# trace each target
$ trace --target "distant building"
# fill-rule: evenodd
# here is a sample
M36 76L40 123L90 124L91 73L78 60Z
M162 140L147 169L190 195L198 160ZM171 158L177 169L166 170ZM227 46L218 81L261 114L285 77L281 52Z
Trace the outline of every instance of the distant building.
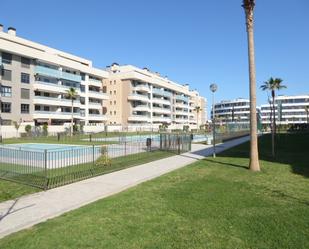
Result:
M248 99L238 98L234 100L224 100L218 103L215 103L215 116L220 122L225 123L233 122L244 123L249 123L250 117L250 102ZM213 115L212 111L211 110L211 119Z
M302 124L307 123L308 114L305 109L306 106L309 107L309 93L304 95L290 96L279 96L275 97L275 102L276 124ZM262 124L270 124L271 120L271 108L270 104L264 104L260 106L261 114Z
M206 99L200 95L197 91L190 90L188 85L182 85L172 81L156 72L153 72L146 68L142 69L131 65L125 65L121 66L115 63L106 69L110 74L109 78L104 80L104 87L111 98L107 103L107 108L108 124L137 125L159 125L164 123L168 124L177 125L182 128L185 125L201 125L205 123L206 118L205 114L207 110ZM197 107L200 107L200 111L197 111Z

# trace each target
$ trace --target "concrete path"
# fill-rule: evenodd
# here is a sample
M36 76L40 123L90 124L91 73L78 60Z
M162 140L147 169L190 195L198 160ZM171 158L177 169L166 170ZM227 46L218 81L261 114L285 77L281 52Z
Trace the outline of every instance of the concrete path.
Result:
M20 198L0 203L0 238L23 229L30 227L36 224L47 220L95 201L112 195L139 184L190 164L196 161L212 154L212 146L208 145L193 144L191 152L178 155L122 170L71 184L46 191L24 196ZM217 153L249 140L248 136L217 145Z

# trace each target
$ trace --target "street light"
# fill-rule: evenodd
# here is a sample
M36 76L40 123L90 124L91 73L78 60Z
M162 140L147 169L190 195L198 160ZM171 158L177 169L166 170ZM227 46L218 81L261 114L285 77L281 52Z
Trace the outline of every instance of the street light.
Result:
M217 90L217 88L218 88L216 84L211 84L210 87L210 89L212 93L212 115L213 131L213 155L214 159L216 157L215 144L215 109L214 94Z

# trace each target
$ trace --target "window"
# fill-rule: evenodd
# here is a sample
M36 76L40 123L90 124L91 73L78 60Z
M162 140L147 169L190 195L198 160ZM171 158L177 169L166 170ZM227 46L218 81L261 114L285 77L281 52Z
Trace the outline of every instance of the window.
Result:
M50 110L49 106L44 106L43 109L45 111L49 111Z
M116 95L116 90L114 90L114 95Z
M30 91L31 90L27 89L22 88L21 91L21 99L30 99Z
M112 115L112 111L110 111L110 115Z
M116 105L116 101L114 101L114 105Z
M2 55L2 63L7 64L11 64L12 62L12 54L7 53L3 52Z
M11 103L7 102L2 102L1 105L1 111L4 113L11 113Z
M110 105L112 105L112 101L110 101Z
M112 81L110 81L110 85L112 85Z
M30 62L31 62L29 58L21 57L21 67L26 68L30 68Z
M112 91L110 91L110 95L112 95Z
M116 111L114 111L114 115L116 115Z
M116 85L116 80L114 80L114 85Z
M2 80L12 81L11 80L11 70L9 70L3 69L2 72Z
M29 113L29 104L21 104L21 113Z
M11 87L6 86L2 86L1 89L1 96L4 97L11 97L12 95L12 91Z
M29 84L30 82L30 75L25 73L21 73L21 82L24 83Z

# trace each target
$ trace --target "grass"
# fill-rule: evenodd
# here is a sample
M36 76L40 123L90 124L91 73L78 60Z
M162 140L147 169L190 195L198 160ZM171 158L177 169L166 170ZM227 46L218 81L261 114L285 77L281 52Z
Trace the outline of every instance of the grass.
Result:
M155 150L155 151L138 153L126 156L123 156L111 159L110 164L98 165L91 163L75 165L62 168L47 170L48 188L52 188L81 180L98 175L110 173L119 170L157 160L175 155L176 154L166 151ZM26 183L42 188L44 188L46 184L45 172L40 168L31 167L31 173L29 173L25 166L6 164L0 164L0 177L2 176L19 182ZM3 201L19 197L23 195L39 191L39 189L3 180L0 180L0 202ZM12 168L14 168L14 172L12 172Z
M17 198L24 195L34 193L40 191L40 189L33 187L16 183L14 182L2 180L0 180L0 202Z
M309 135L288 135L280 136L277 158L273 159L269 156L270 136L265 136L260 139L261 166L263 171L257 173L253 173L247 170L248 160L248 143L242 145L220 154L216 159L208 158L191 165L108 198L96 202L0 240L0 248L146 248L271 248L281 249L288 248L309 248L309 198L308 189Z

